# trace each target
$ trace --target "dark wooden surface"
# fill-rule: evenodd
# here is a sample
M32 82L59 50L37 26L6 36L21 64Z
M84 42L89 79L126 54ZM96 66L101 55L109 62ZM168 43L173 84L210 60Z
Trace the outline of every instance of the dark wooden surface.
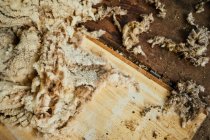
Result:
M161 0L166 6L167 11L167 15L165 19L161 19L156 16L157 12L154 7L148 5L142 0L121 0L121 2L118 0L104 0L103 4L110 6L120 6L124 9L128 9L128 15L119 17L117 17L122 27L128 22L134 20L141 21L140 14L154 13L155 21L151 26L149 33L143 33L140 37L140 43L143 49L147 56L148 57L144 57L139 55L135 55L130 52L126 51L122 44L121 34L113 23L112 17L103 20L99 22L89 22L84 25L90 30L104 29L107 33L99 39L104 43L115 50L121 52L129 59L137 64L141 63L147 66L151 69L157 72L162 77L163 81L173 86L173 82L174 83L180 80L187 80L191 79L195 80L199 84L205 86L206 90L204 95L210 95L210 62L205 68L199 67L195 67L187 61L178 57L177 55L161 48L157 47L152 49L146 41L150 38L159 35L165 36L172 39L177 42L182 42L186 40L186 38L193 27L186 22L187 15L190 11L194 11L194 7L198 0ZM196 140L210 140L210 114L205 122L204 122L194 138ZM200 25L208 27L210 31L210 4L205 6L205 12L199 14L195 14L196 23ZM210 49L209 47L207 54L210 57ZM210 99L206 98L204 99L208 101Z

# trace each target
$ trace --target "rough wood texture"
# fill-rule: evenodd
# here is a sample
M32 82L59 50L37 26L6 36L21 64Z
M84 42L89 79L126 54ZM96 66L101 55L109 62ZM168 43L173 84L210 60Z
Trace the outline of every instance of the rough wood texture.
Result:
M186 139L191 139L199 126L207 115L201 113L195 120L188 124L186 128L181 128L179 116L177 116L172 110L170 113L156 116L156 110L152 111L143 118L140 114L141 110L148 105L163 105L167 95L169 94L168 89L169 87L162 82L135 65L107 47L96 41L96 43L89 39L84 38L82 45L83 48L107 59L111 65L116 67L123 73L132 77L139 82L141 87L139 92L134 92L122 86L117 87L108 83L96 92L91 101L87 103L78 115L67 125L66 130L72 135L67 139L88 139L92 140L99 139L123 139L127 140L136 139L146 140L151 139L171 139L175 140ZM4 140L12 140L16 139L20 140L37 139L33 134L26 130L16 129L8 127L5 129L4 127L0 127L0 133Z
M85 24L90 30L99 29L103 29L107 31L107 34L100 38L101 41L114 49L124 53L126 57L133 62L137 64L142 63L158 73L164 81L171 85L175 82L182 80L187 80L191 79L195 80L200 84L205 86L206 90L205 95L210 95L210 63L204 68L199 67L195 67L185 60L181 59L174 54L164 49L157 47L152 49L146 41L147 39L156 35L162 35L172 39L178 42L184 41L189 33L193 27L188 24L186 20L187 14L192 11L194 11L194 6L199 1L195 0L160 0L166 5L167 13L165 20L159 18L155 15L155 22L151 26L151 31L140 36L140 43L143 49L147 56L148 57L144 57L138 54L137 56L130 52L126 51L122 45L121 34L118 30L116 26L114 26L112 18L108 18L96 23L94 22L89 22ZM134 20L140 20L139 15L141 14L153 12L152 13L156 14L157 12L154 7L152 7L145 3L144 0L121 0L119 3L119 0L104 0L104 5L119 5L123 8L128 10L128 15L121 17L116 17L122 26L128 22ZM210 30L210 5L209 3L205 6L205 10L203 13L195 15L195 21L200 25L208 27ZM196 140L203 140L210 139L210 114L206 120L203 124L194 138ZM207 56L210 56L210 49L208 49ZM209 102L210 102L208 98L204 98Z

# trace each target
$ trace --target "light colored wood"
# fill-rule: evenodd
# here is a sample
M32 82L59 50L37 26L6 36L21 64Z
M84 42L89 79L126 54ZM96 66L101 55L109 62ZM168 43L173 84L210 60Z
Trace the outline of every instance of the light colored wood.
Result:
M140 83L140 91L137 93L122 86L116 87L109 83L108 83L97 91L94 95L91 101L84 105L80 113L66 125L68 126L60 132L69 134L68 138L64 138L62 139L75 140L81 139L94 140L145 140L158 139L162 140L165 138L172 140L191 139L198 128L207 115L201 113L195 120L188 124L186 128L181 128L179 118L176 114L172 111L164 115L159 114L157 118L156 114L158 113L154 110L149 113L143 118L140 114L141 110L148 105L163 105L166 98L169 94L169 87L161 81L138 67L134 64L113 51L106 46L90 38L84 38L81 44L82 48L92 52L107 59L111 65L118 69L123 73L132 77ZM4 129L4 127L0 127L0 135L6 140L20 139L21 140L36 139L36 137L28 130L13 128ZM7 135L4 134L10 132L12 133Z
M122 64L123 65L127 64L128 66L129 64L128 70L130 67L135 69L135 72L138 71L142 74L146 76L148 78L159 84L163 87L169 90L171 89L168 85L163 82L162 80L158 79L151 74L146 71L143 69L139 67L130 61L113 50L101 42L95 39L88 37L87 37L83 40L83 44L90 43L91 45L87 47L82 47L88 51L90 50L95 53L99 55L109 59L110 61L109 62L117 66L118 67L121 65L117 64L117 62ZM113 60L110 60L111 58ZM123 66L121 66L121 67L125 67ZM85 46L84 44L83 46ZM98 49L99 47L99 51ZM132 74L131 72L130 74ZM117 58L119 59L116 59Z

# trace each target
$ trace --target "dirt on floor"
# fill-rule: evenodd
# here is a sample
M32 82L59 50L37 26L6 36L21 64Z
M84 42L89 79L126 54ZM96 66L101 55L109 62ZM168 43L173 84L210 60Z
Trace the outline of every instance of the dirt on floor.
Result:
M173 40L176 42L184 42L190 32L194 28L192 25L188 24L186 19L188 14L191 12L195 12L195 6L198 1L196 0L176 0L170 1L164 0L160 1L165 4L167 12L166 18L164 19L158 17L155 15L159 12L155 8L147 4L142 0L124 0L119 2L119 0L104 0L103 4L111 6L119 5L123 8L128 10L128 15L119 17L117 15L117 19L122 27L128 22L131 21L136 20L140 21L140 14L145 14L154 13L155 22L151 24L150 32L144 33L140 35L140 44L142 48L146 55L146 57L139 55L135 55L131 52L127 51L122 45L122 35L117 28L113 23L112 17L103 20L97 23L93 22L88 22L84 24L89 30L102 29L108 32L99 40L116 50L122 53L129 59L135 63L139 65L140 63L145 65L150 69L148 71L157 72L159 77L165 82L172 86L179 80L188 80L193 79L199 84L204 86L206 90L205 91L204 96L210 95L210 64L207 64L206 67L195 67L189 62L181 58L175 54L159 47L151 48L147 41L148 39L153 37L157 35L164 36ZM205 12L198 14L194 14L195 18L195 22L201 26L206 26L210 31L210 4L208 3L205 7ZM210 139L210 114L207 118L202 125L194 137L194 140L206 140ZM207 50L207 56L210 56L210 49ZM210 102L209 97L204 99L208 102Z

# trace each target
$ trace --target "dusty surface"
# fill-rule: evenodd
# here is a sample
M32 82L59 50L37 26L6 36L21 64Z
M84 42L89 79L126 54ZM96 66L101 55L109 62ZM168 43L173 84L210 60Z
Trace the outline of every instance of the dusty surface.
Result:
M167 13L165 20L154 16L155 22L151 25L150 32L142 34L140 38L140 44L145 53L148 56L146 57L140 55L136 56L122 47L121 34L113 23L112 18L108 18L96 23L92 22L85 23L90 30L97 29L103 29L107 31L107 34L100 38L101 41L122 53L128 58L137 64L141 62L149 67L149 72L151 68L160 74L158 76L162 77L164 81L172 85L176 82L180 80L187 80L194 79L198 84L203 85L206 89L203 95L208 95L210 92L210 66L208 63L205 68L199 67L195 67L189 62L185 60L181 59L174 54L163 49L157 47L152 49L146 41L150 38L159 35L165 36L176 41L177 42L181 42L185 41L190 31L192 30L193 26L188 23L186 19L188 14L192 11L194 11L194 8L198 1L192 0L187 1L185 0L173 1L169 1L163 0L162 3L164 3ZM121 17L121 18L117 16L117 20L121 23L122 28L127 22L135 20L140 20L139 17L140 14L148 14L153 11L154 15L159 12L144 2L135 0L127 0L119 2L118 0L108 1L103 2L108 5L121 5L123 8L128 10L129 15ZM205 6L205 11L199 14L194 14L195 19L195 23L206 27L210 30L210 22L209 24L210 16L210 6L208 2ZM203 124L200 129L197 133L194 139L199 139L205 140L210 137L210 115ZM210 57L210 48L207 51L207 56ZM208 97L204 99L209 101Z
M176 113L178 113L181 119L181 125L182 127L186 127L187 124L196 117L199 113L204 111L205 109L205 103L203 103L199 96L203 91L204 93L205 89L203 86L199 85L196 84L196 82L191 80L191 81L182 82L182 81L177 83L176 88L172 91L170 96L169 96L167 101L166 104L166 109L168 105L168 107L172 107L174 108Z

